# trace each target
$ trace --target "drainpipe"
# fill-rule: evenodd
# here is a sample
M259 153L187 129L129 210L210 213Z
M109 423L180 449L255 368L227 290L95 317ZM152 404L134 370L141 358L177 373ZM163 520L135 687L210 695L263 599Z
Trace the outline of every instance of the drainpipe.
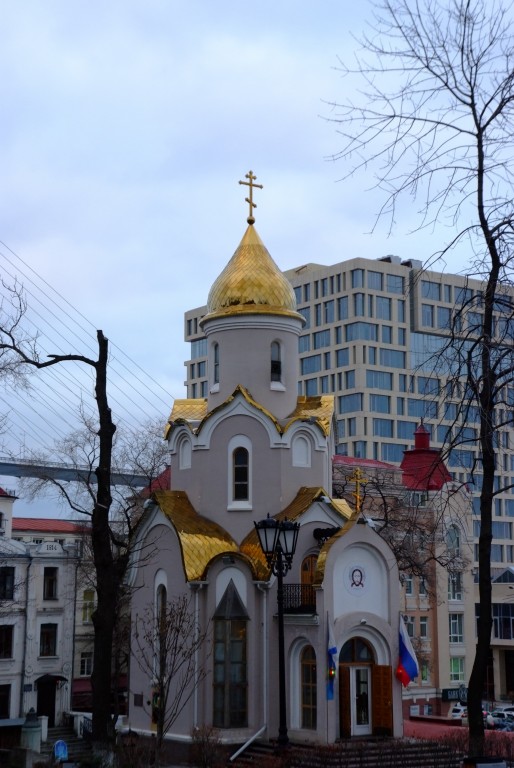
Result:
M263 630L263 640L262 644L263 654L262 662L263 668L263 722L267 728L268 720L268 712L269 708L268 699L268 668L269 664L268 621L268 593L270 586L270 582L256 582L257 589L263 593L263 618L262 622Z
M22 667L20 685L20 695L19 716L20 718L24 716L24 709L23 705L24 699L25 673L27 650L28 620L29 589L30 571L33 559L29 551L28 556L29 560L26 572L26 585L25 608L25 628L23 642Z
M199 625L199 591L205 586L205 582L197 581L189 583L190 588L194 593L195 628L194 635L194 641L197 645L200 630ZM198 678L199 656L199 649L196 645L194 660L194 677L195 681L193 699L193 727L195 730L198 726Z

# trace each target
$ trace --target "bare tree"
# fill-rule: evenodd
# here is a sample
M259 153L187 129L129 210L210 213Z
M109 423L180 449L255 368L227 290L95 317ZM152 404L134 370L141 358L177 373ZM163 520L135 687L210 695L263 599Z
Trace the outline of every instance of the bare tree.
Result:
M456 340L465 362L463 401L478 408L480 462L484 473L480 498L479 579L480 610L476 656L469 682L468 704L471 755L481 754L485 742L481 707L492 624L491 564L492 508L495 493L496 413L513 378L512 333L512 264L514 229L513 176L514 119L514 45L508 8L499 0L383 0L376 8L372 32L362 38L363 52L354 68L342 67L347 74L357 74L364 83L361 102L333 105L340 112L335 118L344 143L337 157L351 163L351 172L373 167L377 185L386 195L379 215L387 217L391 228L398 216L398 202L406 194L420 202L420 228L443 223L450 227L451 234L435 255L444 257L455 245L466 243L469 250L468 274L483 279L484 287L477 304L481 316L473 332L468 334L469 345L464 344L457 320L453 322ZM497 326L498 309L506 324L507 334Z
M87 485L91 526L91 541L97 598L97 604L92 617L94 629L94 663L92 675L93 701L93 741L110 749L114 739L114 722L111 711L111 670L113 642L119 603L123 588L123 580L129 557L129 550L126 539L120 540L118 527L112 525L113 487L111 477L113 469L113 452L116 429L112 416L107 394L108 341L101 330L97 331L98 355L96 359L80 354L66 354L50 355L43 361L40 356L37 338L24 333L22 322L26 307L23 291L19 285L7 289L10 299L7 306L0 307L0 355L14 372L33 369L41 370L56 365L77 362L86 366L93 372L97 417L90 425L89 432L95 433L96 441L90 455L91 468L96 484ZM63 485L61 489L66 495L66 490ZM68 499L73 504L71 494Z
M197 663L198 652L206 640L206 631L199 628L197 615L186 595L175 597L167 602L165 589L161 589L158 595L157 606L148 608L141 617L136 615L134 626L134 635L133 654L138 664L149 680L153 680L153 697L150 705L152 709L152 719L156 726L156 750L158 763L165 734L169 731L203 679L207 676L205 668Z
M445 488L438 492L425 493L408 489L401 483L401 472L396 468L369 468L359 483L359 506L371 524L389 544L396 557L400 573L417 577L424 582L428 593L432 595L435 589L435 568L438 564L450 573L459 572L468 564L461 553L446 544L447 532L454 523L463 524L461 504L456 502L454 489ZM333 466L333 494L335 498L343 498L353 505L355 501L356 489L354 466L341 463Z

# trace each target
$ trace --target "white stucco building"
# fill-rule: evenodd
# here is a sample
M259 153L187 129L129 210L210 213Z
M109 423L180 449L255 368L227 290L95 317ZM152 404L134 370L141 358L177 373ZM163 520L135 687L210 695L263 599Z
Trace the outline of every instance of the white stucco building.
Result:
M0 488L1 535L0 540L0 719L23 717L32 706L38 714L47 716L50 727L61 722L63 713L70 710L71 682L73 668L74 628L76 597L76 579L79 556L77 544L42 539L34 542L17 541L13 537L12 513L15 496Z
M197 659L208 673L168 735L187 741L196 725L219 727L224 742L241 743L263 728L264 737L275 738L278 726L278 655L276 578L270 575L253 524L269 516L301 523L293 566L284 579L287 722L290 738L329 744L339 738L370 734L402 734L401 687L393 674L398 660L399 582L396 560L387 544L343 501L329 498L334 451L334 396L298 396L298 340L305 320L297 311L294 291L271 258L255 230L251 215L247 229L234 255L211 288L202 328L206 338L208 390L203 398L176 400L166 429L171 457L171 489L155 493L142 519L130 575L133 590L132 617L166 597L187 593L201 629L208 628L209 637ZM131 661L129 716L131 729L152 732L151 699L154 680ZM329 625L333 627L338 663L334 698L327 700L327 642Z

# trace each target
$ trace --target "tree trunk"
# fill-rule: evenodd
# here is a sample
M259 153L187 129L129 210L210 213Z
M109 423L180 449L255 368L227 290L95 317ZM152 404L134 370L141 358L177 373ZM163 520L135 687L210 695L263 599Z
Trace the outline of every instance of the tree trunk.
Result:
M94 662L92 676L93 699L94 703L92 729L94 742L109 745L114 739L114 728L111 714L112 698L111 671L113 639L119 589L118 569L113 557L109 520L109 513L112 501L111 492L111 466L113 438L116 428L113 422L107 398L107 373L108 341L104 336L102 331L98 331L99 356L96 368L95 398L97 402L99 418L99 464L96 471L98 485L96 502L92 516L92 545L96 575L97 607L93 615L93 622L95 631L94 644Z

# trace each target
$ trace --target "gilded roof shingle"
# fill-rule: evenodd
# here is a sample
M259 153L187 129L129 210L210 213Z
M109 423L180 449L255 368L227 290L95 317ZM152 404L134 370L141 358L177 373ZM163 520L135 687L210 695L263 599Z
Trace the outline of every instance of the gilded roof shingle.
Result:
M191 504L185 492L181 491L156 491L153 496L163 513L172 524L177 534L181 549L184 571L188 581L200 580L204 578L207 567L212 558L226 552L238 552L238 545L229 534L218 524L198 514Z
M295 410L287 420L285 424L281 424L268 409L258 403L244 386L238 385L233 394L221 404L209 412L206 399L176 399L165 431L165 438L167 438L174 424L187 424L193 433L199 434L205 421L213 415L231 403L238 394L242 395L246 401L267 416L274 424L279 434L283 434L294 422L308 420L318 426L326 436L330 433L334 408L334 397L330 395L309 397L299 396Z
M239 245L231 259L213 284L209 293L207 305L207 313L200 325L215 317L231 315L264 313L271 314L291 315L303 320L302 316L296 311L296 300L293 288L273 260L253 226L249 225Z

